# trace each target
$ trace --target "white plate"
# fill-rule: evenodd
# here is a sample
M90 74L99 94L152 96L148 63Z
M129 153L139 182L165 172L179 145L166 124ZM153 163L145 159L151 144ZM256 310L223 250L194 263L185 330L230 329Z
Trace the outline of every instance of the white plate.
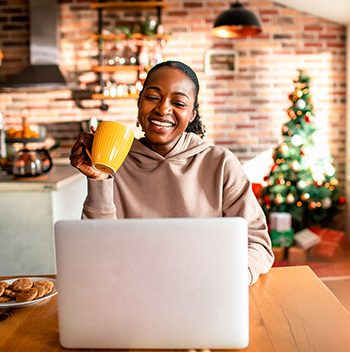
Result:
M50 293L38 299L26 302L20 302L18 303L14 300L2 303L0 301L0 309L17 308L19 308L37 304L47 299L52 297L57 294L56 281L56 280L50 278L40 277L27 277L33 281L46 280L50 281L54 283L54 287ZM8 283L11 284L18 279L22 278L23 277L19 277L17 278L6 280L0 280Z

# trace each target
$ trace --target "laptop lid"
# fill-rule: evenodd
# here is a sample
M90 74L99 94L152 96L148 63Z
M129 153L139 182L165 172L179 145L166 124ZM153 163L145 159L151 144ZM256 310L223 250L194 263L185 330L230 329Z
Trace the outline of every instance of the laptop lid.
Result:
M247 222L242 218L174 218L168 219L73 220L61 220L55 224L58 300L58 312L60 341L63 347L70 348L157 349L235 349L247 347L249 341L248 282L247 275L248 255Z

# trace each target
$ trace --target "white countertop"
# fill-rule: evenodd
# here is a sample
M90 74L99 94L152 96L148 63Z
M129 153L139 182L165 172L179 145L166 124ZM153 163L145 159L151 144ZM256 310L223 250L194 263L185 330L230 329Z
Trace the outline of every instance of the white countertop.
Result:
M49 192L54 190L58 190L67 186L81 179L86 178L78 170L70 166L64 165L54 165L52 168L47 174L42 174L47 176L39 178L27 179L29 178L24 179L16 178L12 175L0 175L0 192Z

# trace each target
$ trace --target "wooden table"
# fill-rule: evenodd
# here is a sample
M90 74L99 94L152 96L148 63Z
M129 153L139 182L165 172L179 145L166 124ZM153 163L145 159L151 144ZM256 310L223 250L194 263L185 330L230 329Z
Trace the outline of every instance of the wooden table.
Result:
M257 283L250 288L250 342L249 347L241 351L270 352L306 352L310 351L315 352L350 352L350 314L340 303L328 289L307 266L297 267L273 268L268 274L261 276ZM60 346L57 311L57 296L33 306L12 310L10 317L0 322L0 351L22 352L73 351L92 351L90 350L77 350L65 349Z

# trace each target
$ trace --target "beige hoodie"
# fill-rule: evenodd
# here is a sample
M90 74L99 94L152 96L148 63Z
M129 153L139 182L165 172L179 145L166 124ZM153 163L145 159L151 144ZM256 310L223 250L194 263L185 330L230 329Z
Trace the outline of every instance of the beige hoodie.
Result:
M123 218L211 217L241 216L247 220L249 232L248 238L249 242L248 252L249 264L249 284L255 283L260 274L268 272L272 265L274 259L264 214L253 193L250 182L237 158L226 148L210 144L193 133L184 133L174 148L164 157L144 145L144 139L135 139L129 154L120 169L110 178L106 180L100 180L88 179L88 193L83 210L83 218L106 218L110 219Z

